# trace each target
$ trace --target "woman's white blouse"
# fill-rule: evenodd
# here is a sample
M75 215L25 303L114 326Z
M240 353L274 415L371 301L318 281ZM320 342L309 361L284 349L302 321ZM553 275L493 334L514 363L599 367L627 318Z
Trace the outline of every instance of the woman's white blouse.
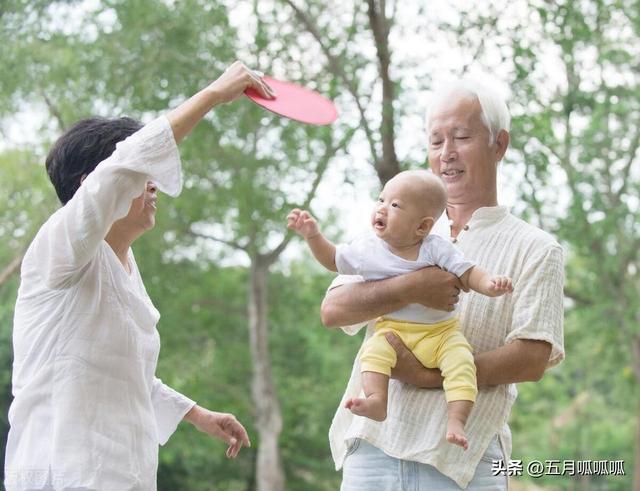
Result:
M147 294L132 253L129 249L130 276L104 239L113 222L127 215L132 200L144 192L147 181L154 181L160 190L172 196L180 194L182 180L180 158L169 122L162 116L117 145L115 152L90 173L72 199L49 218L36 235L24 258L14 320L13 402L9 411L10 428L5 463L5 486L10 491L50 486L54 489L82 487L103 491L155 490L159 444L165 443L194 402L162 383L154 376L161 344L156 326L160 316Z

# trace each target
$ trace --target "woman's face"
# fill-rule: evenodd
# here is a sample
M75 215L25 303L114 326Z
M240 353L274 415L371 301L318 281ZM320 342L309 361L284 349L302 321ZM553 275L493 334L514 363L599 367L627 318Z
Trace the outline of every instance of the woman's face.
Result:
M152 229L155 225L155 217L157 209L157 186L152 181L148 181L145 192L133 200L129 212L121 221L122 225L126 225L135 229L140 232Z

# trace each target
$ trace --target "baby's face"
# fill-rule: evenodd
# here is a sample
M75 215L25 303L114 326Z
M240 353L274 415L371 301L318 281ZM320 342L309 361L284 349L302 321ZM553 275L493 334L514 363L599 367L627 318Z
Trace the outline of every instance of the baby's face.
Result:
M426 215L420 199L420 193L416 191L415 186L409 178L398 175L387 182L380 194L378 201L373 211L371 221L376 235L394 247L405 247L414 244L423 238L418 233L418 228Z

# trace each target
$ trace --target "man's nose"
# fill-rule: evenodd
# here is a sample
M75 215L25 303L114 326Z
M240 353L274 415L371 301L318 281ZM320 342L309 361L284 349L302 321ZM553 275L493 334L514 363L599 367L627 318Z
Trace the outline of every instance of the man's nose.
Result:
M453 139L446 139L443 143L441 155L441 160L447 162L453 161L457 157L457 153L455 147Z

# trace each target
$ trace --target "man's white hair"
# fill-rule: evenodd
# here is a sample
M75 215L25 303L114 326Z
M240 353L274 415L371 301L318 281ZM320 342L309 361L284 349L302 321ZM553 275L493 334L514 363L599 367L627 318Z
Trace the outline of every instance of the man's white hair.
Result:
M503 98L493 89L473 79L464 78L455 80L452 82L440 85L434 92L431 97L426 116L427 131L430 139L430 134L431 114L434 108L437 108L440 104L453 96L464 96L478 100L481 108L481 117L484 124L489 131L490 135L489 144L494 143L498 133L502 130L509 131L511 118L506 104Z

